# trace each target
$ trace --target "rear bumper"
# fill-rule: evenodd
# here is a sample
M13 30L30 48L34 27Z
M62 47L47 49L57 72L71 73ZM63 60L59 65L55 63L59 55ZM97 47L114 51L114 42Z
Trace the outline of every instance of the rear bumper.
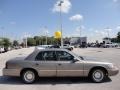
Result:
M109 69L108 72L108 76L113 76L118 74L119 73L119 69L116 67L112 68L114 69Z
M5 68L1 71L3 72L3 76L20 76L20 70L16 69L7 69Z

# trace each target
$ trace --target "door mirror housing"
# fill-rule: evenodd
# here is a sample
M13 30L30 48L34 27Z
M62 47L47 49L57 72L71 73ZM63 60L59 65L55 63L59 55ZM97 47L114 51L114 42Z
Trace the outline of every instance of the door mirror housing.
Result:
M83 60L85 59L81 56L79 56L81 60Z
M74 63L80 60L76 59L75 57L72 61L72 63Z

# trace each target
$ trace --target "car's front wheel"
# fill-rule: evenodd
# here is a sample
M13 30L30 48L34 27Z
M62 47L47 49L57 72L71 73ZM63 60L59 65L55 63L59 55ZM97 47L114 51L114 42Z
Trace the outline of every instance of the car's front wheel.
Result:
M91 73L91 75L90 75L93 82L99 83L103 81L105 78L105 71L101 69L94 69Z
M36 78L36 73L32 70L27 70L23 71L23 72L21 76L24 83L30 84L34 82L35 82Z

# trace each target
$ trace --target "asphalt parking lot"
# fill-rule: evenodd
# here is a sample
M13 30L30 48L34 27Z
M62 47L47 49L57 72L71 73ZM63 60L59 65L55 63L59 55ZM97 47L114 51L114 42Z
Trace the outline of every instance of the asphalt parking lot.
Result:
M105 82L101 83L93 83L87 78L40 78L40 80L33 84L28 84L30 85L24 84L22 83L20 79L21 78L11 77L3 77L2 74L2 68L4 68L5 64L5 62L9 59L16 57L27 55L31 53L34 49L33 47L31 48L27 48L16 50L8 51L10 52L0 54L0 90L33 90L120 90L120 73L116 76L111 77L105 80ZM74 49L73 53L74 52L82 56L86 56L93 57L97 58L97 60L101 60L114 63L118 66L118 67L120 71L120 49L118 48L86 48L84 49Z

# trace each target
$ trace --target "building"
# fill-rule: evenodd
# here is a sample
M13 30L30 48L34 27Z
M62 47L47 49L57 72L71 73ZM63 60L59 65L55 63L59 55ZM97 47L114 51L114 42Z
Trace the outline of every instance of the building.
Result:
M108 44L111 43L111 39L106 37L107 38L103 38L103 42L104 44Z
M87 37L72 37L70 40L70 44L73 45L78 45L87 44Z

